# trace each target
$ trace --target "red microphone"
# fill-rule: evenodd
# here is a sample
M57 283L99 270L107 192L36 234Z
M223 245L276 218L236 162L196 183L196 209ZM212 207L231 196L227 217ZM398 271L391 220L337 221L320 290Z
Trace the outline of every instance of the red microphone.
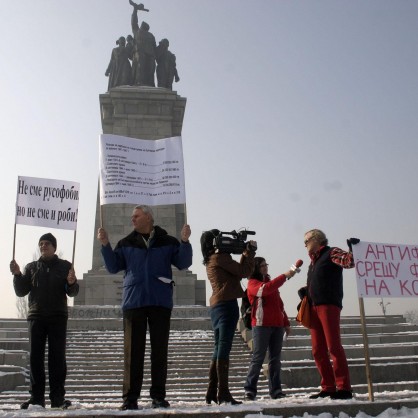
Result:
M289 268L296 273L299 273L301 271L300 268L303 264L303 260L299 259Z

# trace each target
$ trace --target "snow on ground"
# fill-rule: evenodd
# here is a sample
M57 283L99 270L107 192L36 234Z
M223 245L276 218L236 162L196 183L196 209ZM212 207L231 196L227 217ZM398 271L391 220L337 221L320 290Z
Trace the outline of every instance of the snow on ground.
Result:
M0 411L0 418L31 418L66 417L74 414L76 409L77 416L105 416L110 414L123 417L127 415L152 416L159 412L166 415L193 414L202 414L216 412L222 413L222 416L228 418L228 412L247 411L245 418L276 418L280 417L261 413L266 408L274 408L278 406L278 401L267 399L235 406L229 405L215 405L207 406L201 402L191 403L172 401L169 409L151 409L151 402L139 401L139 411L120 411L116 409L114 403L98 402L93 405L84 405L75 401L71 410L63 411L56 409L44 408L32 406L27 410L9 409L12 405L1 405L10 410ZM316 415L312 415L305 411L302 415L295 415L291 418L418 418L418 408L411 409L404 407L399 410L389 408L378 415L371 415L361 412L353 416L341 411L336 415L326 412ZM310 406L323 406L325 411L328 405L334 405L336 401L325 399L309 400L304 397L290 396L284 400L279 401L281 405L289 407L299 407L306 405L308 411ZM345 405L367 401L367 399L340 401L342 411ZM401 402L400 398L396 396L390 396L388 392L385 399L375 400L378 402L389 401L389 400ZM416 394L403 399L416 399Z
M399 410L389 408L377 416L373 416L360 412L353 417L343 412L339 412L338 416L326 412L318 415L312 415L306 412L301 416L294 416L291 418L418 418L418 408L411 409L404 407ZM0 417L9 418L24 418L28 417L48 418L48 416L59 417L65 417L74 413L74 411L67 411L51 410L33 407L25 411L20 410L11 412L4 412L0 411ZM154 409L144 409L136 411L123 411L108 409L104 410L88 409L77 409L77 416L105 416L110 413L115 416L124 416L129 415L148 416L153 415L158 411ZM162 412L167 415L175 415L179 413L183 414L192 413L205 413L204 408L192 409L176 409L170 408ZM260 412L246 414L244 418L279 418L279 416L265 415ZM230 411L236 411L238 407L226 406L224 407L219 407L219 411L224 413Z

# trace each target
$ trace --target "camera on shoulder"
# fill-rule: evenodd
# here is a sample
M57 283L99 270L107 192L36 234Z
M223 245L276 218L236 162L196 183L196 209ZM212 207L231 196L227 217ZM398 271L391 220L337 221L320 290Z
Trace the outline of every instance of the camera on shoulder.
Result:
M242 254L244 250L248 247L250 250L255 251L257 247L246 241L248 235L254 235L257 233L255 231L251 231L245 230L237 232L234 230L230 232L220 232L214 239L213 244L217 252L221 252L233 254Z

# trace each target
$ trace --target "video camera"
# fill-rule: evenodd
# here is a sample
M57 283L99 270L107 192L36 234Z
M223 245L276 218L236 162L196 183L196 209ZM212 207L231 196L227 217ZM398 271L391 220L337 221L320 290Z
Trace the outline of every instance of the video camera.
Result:
M245 242L247 238L247 235L254 235L257 233L255 231L251 231L245 230L238 232L234 230L230 232L220 232L214 239L213 245L218 252L221 252L233 254L242 254L247 247L248 242ZM258 248L255 246L250 244L249 246L251 250L255 251Z

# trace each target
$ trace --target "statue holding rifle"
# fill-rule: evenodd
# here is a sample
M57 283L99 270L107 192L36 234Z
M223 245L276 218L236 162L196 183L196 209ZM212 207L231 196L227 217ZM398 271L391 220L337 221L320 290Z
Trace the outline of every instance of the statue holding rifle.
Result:
M156 66L155 62L156 52L156 43L154 35L149 31L150 27L144 20L139 27L138 22L138 11L143 11L148 12L149 10L144 8L143 3L136 4L131 0L128 1L133 7L133 11L131 21L132 30L134 37L134 49L132 62L133 70L133 85L155 86L154 75Z

